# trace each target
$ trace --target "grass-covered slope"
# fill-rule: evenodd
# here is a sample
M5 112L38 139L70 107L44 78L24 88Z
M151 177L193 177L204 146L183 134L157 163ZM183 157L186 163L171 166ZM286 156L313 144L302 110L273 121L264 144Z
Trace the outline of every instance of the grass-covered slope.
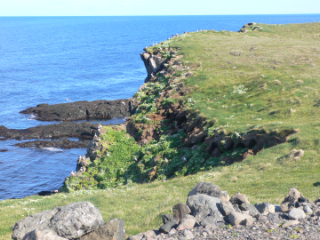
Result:
M243 33L205 31L184 34L146 51L156 52L169 46L173 49L178 49L176 55L165 50L162 54L168 61L164 74L156 77L135 95L138 106L136 114L129 119L129 132L133 132L140 145L136 144L132 137L121 131L117 131L113 128L105 128L101 137L106 150L101 157L92 162L90 168L78 178L71 177L66 183L65 190L109 188L105 190L79 191L68 194L63 193L47 197L31 197L20 200L8 200L0 202L0 239L8 239L14 222L29 214L77 201L89 200L100 209L106 221L115 216L124 219L127 233L132 234L160 226L160 213L169 212L174 203L185 202L188 191L199 181L214 182L231 195L238 191L246 194L252 203L266 201L280 203L290 187L295 187L301 191L303 195L313 200L320 196L320 160L318 156L320 151L319 122L320 98L319 94L320 84L320 23L307 24L277 25L254 25L247 27ZM298 133L290 137L289 141L272 147L266 146L259 150L255 155L247 154L243 161L228 165L222 160L229 156L240 156L251 149L240 144L240 148L224 149L225 139L221 138L219 149L221 156L216 156L207 151L207 143L202 141L193 144L190 134L195 130L191 127L198 119L202 119L196 128L207 138L220 134L236 143L238 138L244 138L254 131L279 138L292 129L299 129ZM304 149L304 156L297 160L286 156L294 149ZM172 120L175 111L186 112L184 121ZM149 181L149 184L135 184Z

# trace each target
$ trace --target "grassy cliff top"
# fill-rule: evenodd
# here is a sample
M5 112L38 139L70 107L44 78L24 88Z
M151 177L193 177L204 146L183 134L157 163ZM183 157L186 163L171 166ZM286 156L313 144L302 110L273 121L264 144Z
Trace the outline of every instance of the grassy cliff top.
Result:
M124 219L126 231L129 235L159 227L161 222L159 214L171 211L171 207L178 202L185 202L189 191L199 181L213 182L229 192L230 196L239 191L247 195L251 203L267 201L274 203L280 203L291 187L296 187L304 196L313 200L320 196L320 161L319 157L320 147L320 125L318 121L320 113L319 81L320 67L320 23L306 24L274 25L255 25L247 26L242 33L205 31L184 34L164 43L180 49L178 54L184 56L179 60L193 72L192 76L181 80L193 90L186 95L190 103L189 107L198 111L201 116L214 120L215 124L209 131L215 132L224 129L229 132L244 134L254 128L271 130L278 129L299 129L299 133L291 136L289 142L265 149L241 162L235 163L229 166L219 166L207 171L202 171L193 175L176 177L165 182L157 181L146 184L131 183L115 188L103 190L79 191L68 194L63 193L46 197L32 196L24 199L0 201L0 239L10 239L12 224L28 215L77 201L90 201L100 209L105 221L115 217ZM304 149L304 156L296 161L286 156L294 149Z

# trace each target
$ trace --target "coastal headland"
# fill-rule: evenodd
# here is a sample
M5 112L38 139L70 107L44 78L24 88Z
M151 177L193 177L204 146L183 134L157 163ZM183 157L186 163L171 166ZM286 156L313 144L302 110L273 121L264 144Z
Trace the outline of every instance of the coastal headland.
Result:
M319 127L317 121L319 117L319 67L319 23L278 25L252 24L244 25L240 32L214 31L201 31L175 36L160 44L146 48L142 56L148 72L146 82L126 104L129 112L126 123L120 126L92 127L88 134L92 139L85 157L85 170L67 178L59 194L46 197L32 196L25 199L7 200L0 203L1 213L9 217L2 220L0 230L4 238L11 235L13 223L33 213L78 201L90 201L98 207L106 221L115 217L123 219L128 236L161 227L161 214L171 213L171 207L180 202L185 202L189 191L197 182L204 181L216 184L233 195L237 192L245 193L251 203L273 202L279 204L290 188L295 187L308 199L316 199L320 195L319 182ZM41 106L28 112L38 115L39 119L46 119L51 114ZM10 136L5 132L1 137ZM7 132L3 126L0 131Z

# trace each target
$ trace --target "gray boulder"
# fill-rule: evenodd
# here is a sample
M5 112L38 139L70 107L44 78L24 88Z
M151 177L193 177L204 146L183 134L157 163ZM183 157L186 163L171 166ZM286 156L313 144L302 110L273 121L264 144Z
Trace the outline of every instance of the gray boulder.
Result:
M216 197L212 197L207 195L202 194L198 194L196 195L192 195L187 198L187 205L188 205L190 209L192 214L194 214L198 208L199 209L200 207L204 208L207 208L210 212L210 213L219 209L221 200L220 199Z
M205 227L210 225L211 226L216 226L216 219L212 216L208 216L201 221L201 226Z
M80 237L80 239L78 240L123 240L125 236L125 233L124 224L123 220L115 218L109 221L103 225L100 225L99 228L92 232L84 236Z
M31 215L15 223L13 230L12 238L15 240L20 240L24 238L24 236L31 232L35 230L41 231L50 230L51 227L50 220L58 211L58 210L59 209L55 208L54 209L45 211Z
M293 220L297 220L302 218L302 219L306 217L306 215L304 211L300 209L296 208L294 208L290 210L288 214L288 217Z
M99 209L89 202L79 202L77 203L73 203L63 207L58 207L58 212L54 215L50 221L52 228L59 236L64 237L69 239L78 238L88 233L97 229L100 225L105 224Z
M164 225L165 224L170 221L173 220L173 216L172 216L169 214L166 213L162 215L162 220Z
M219 198L222 200L227 201L229 201L230 198L227 191L222 191L219 186L215 185L215 184L207 182L200 182L189 192L188 197L194 195L199 194L203 194L214 197Z
M196 220L196 222L200 223L200 222L210 214L210 210L206 207L202 207L198 208L194 213L194 216Z
M249 203L248 199L247 198L244 194L242 194L239 192L237 192L237 193L233 195L230 199L230 201L232 204L236 204L240 206L243 203Z
M61 207L57 207L51 210L40 212L27 217L15 223L13 230L12 238L15 240L23 239L26 235L35 230L43 232L50 231L63 238L71 239L78 238L92 231L96 230L99 226L103 224L104 222L99 209L89 202L77 202L79 203L74 203Z
M276 224L280 223L280 221L279 214L275 213L268 213L267 215L267 219L274 224Z
M256 203L255 205L256 209L263 215L267 215L269 213L275 213L275 206L269 203L269 202L265 202L260 204Z
M250 203L243 203L239 206L242 211L248 211L251 216L255 217L259 215L260 214L258 210L257 210L255 206Z
M194 215L198 212L199 212L201 208L204 209L209 212L209 216L211 216L215 217L216 221L216 222L221 221L223 221L223 216L221 213L220 203L221 201L219 198L213 197L206 195L202 194L198 194L196 195L192 195L187 198L187 204L191 210L192 214Z
M47 230L41 231L36 229L24 236L23 240L67 240L66 238L60 237L53 232L49 230Z
M251 226L253 224L254 220L251 216L246 214L240 213L233 211L235 212L231 212L228 216L228 219L232 225L238 225Z
M220 205L222 212L222 213L224 216L228 216L232 211L236 211L235 210L233 207L232 203L229 201L221 201Z
M307 214L312 214L313 212L313 211L308 205L304 205L306 206L303 206L303 211Z
M163 233L168 234L173 227L176 226L177 226L178 222L178 221L173 218L173 219L169 221L165 224L163 225L159 228L159 232Z
M191 213L191 212L188 206L182 203L177 203L179 204L174 205L172 209L174 214L173 217L175 219L179 222L184 218L187 214Z
M184 230L183 232L183 236L187 239L193 239L194 237L193 233L189 230Z
M280 207L280 211L283 212L287 212L296 207L302 206L304 202L305 203L310 203L310 201L301 194L298 190L294 188L290 188L289 192L284 199Z
M191 215L186 215L181 221L181 222L176 229L179 231L182 230L189 229L193 229L194 225L195 227L196 219Z

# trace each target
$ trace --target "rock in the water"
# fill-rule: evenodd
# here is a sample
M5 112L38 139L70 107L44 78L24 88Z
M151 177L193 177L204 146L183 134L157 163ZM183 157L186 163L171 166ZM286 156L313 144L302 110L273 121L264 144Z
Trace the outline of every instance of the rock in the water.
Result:
M180 221L182 222L178 225L177 229L178 231L188 229L192 229L195 225L196 221L194 217L191 215L187 215Z
M118 117L125 117L130 116L130 105L129 100L125 99L121 99L119 100L110 101L104 100L99 100L91 102L83 101L74 102L70 103L64 103L51 105L47 104L40 104L35 107L31 107L27 109L20 112L20 113L25 114L32 114L36 116L35 119L42 121L71 121L93 119L110 119Z
M9 129L5 127L0 126L0 138L3 138L4 140L11 139L19 139L17 140L26 139L54 139L66 137L75 137L85 139L92 139L97 129L98 124L94 124L87 122L78 123L70 122L64 122L57 124L41 125L36 127L32 127L27 129ZM34 143L36 145L42 145L39 141ZM43 145L48 145L48 143L44 141Z
M99 210L99 209L89 202L77 202L79 203L74 203L61 207L57 207L51 210L45 211L31 215L15 223L13 230L12 238L15 240L23 239L25 235L37 229L39 231L44 231L49 230L61 237L69 239L78 238L85 234L95 230L104 223L103 219Z
M41 231L36 229L26 235L23 239L24 240L67 240L67 238L64 238L59 236L55 233L49 230L47 230Z
M67 138L62 138L62 139L54 141L50 141L40 140L23 142L15 144L15 146L26 148L24 147L34 147L42 149L49 149L47 150L54 148L68 149L75 148L86 148L90 142L90 140L72 141Z
M290 219L297 220L303 218L305 218L306 215L304 211L300 209L296 208L294 208L290 210L288 214L288 216Z
M80 239L78 240L123 240L125 236L125 233L124 224L123 220L115 218L109 221L103 225L100 225L99 228L92 232L84 236L80 237Z
M256 209L263 215L267 215L269 213L275 213L275 206L269 203L269 202L265 202L260 204L256 203L255 205Z
M172 207L173 213L174 213L173 218L179 222L188 214L191 213L190 208L186 205L182 203L179 203Z
M206 182L200 182L189 192L188 197L194 195L199 194L203 194L214 197L219 198L222 200L227 201L229 201L230 198L227 192L220 189L220 187L212 183Z
M251 226L253 224L254 220L251 216L246 214L240 213L233 211L235 212L232 212L228 215L228 219L232 225L240 225Z

